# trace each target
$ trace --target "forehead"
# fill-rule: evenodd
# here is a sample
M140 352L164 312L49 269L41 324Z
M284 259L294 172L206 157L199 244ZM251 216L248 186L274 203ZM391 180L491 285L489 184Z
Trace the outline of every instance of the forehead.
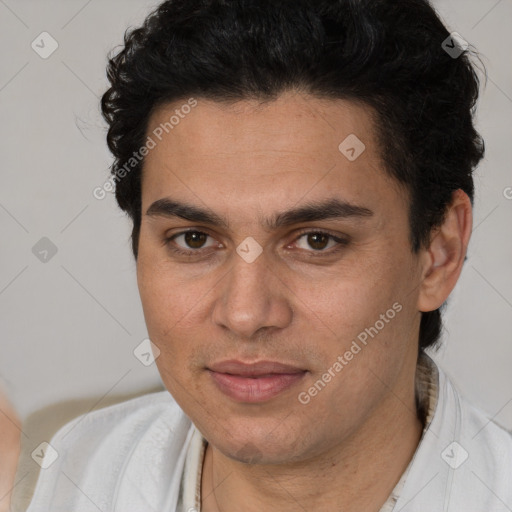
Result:
M243 100L235 102L219 102L200 98L195 100L196 106L189 108L186 99L175 101L157 108L150 117L147 130L149 135L159 129L168 149L179 152L182 141L189 142L193 133L195 148L206 153L221 153L228 154L249 150L266 152L273 151L287 151L304 155L315 153L334 154L338 149L338 144L349 134L359 135L359 139L365 139L365 144L371 153L374 146L373 110L369 106L345 100L322 99L312 96L298 93L288 92L271 101Z
M187 108L183 107L191 103L186 99L162 106L153 113L148 123L147 136L154 138L155 146L145 158L143 178L143 211L152 202L167 196L184 197L193 203L211 204L216 201L216 206L230 206L244 209L299 203L301 199L315 201L337 193L340 199L353 203L373 201L395 201L402 193L396 182L386 173L376 141L373 112L370 107L346 100L323 99L296 93L285 93L277 99L263 104L255 100L245 100L234 103L223 103L197 98L195 107Z

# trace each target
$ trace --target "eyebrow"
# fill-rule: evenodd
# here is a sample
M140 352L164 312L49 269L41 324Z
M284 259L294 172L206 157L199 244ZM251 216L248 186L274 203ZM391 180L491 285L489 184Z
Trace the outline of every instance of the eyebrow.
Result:
M336 198L318 202L309 202L296 208L277 213L272 217L263 221L262 225L269 231L303 222L309 222L333 219L360 218L371 217L374 212L367 208L349 203ZM229 229L229 224L226 219L209 209L177 201L170 198L163 198L153 202L146 212L146 216L155 217L161 216L169 218L178 217L192 222L209 224Z

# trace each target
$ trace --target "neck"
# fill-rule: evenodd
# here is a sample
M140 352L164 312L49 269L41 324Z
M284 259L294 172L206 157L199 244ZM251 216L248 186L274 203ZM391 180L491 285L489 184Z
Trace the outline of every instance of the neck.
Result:
M314 458L288 465L269 465L245 464L227 457L209 443L204 460L201 490L203 512L218 512L276 510L291 512L299 509L321 511L342 510L346 512L378 512L388 498L413 456L421 437L423 426L417 416L414 387L409 385L407 394L399 396L391 390L387 397L367 420L349 439L345 438L328 452Z

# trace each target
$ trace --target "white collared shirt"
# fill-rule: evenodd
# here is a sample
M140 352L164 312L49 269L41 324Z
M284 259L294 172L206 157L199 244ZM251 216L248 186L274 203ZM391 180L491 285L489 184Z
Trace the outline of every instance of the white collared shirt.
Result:
M49 443L59 456L54 460L54 452L48 449L41 463L50 467L41 470L32 501L26 512L182 512L191 507L200 511L200 474L204 443L196 428L167 391L147 395L80 416L61 428ZM417 379L419 404L428 403L426 420L423 435L410 463L380 512L512 512L512 434L496 424L482 411L464 399L443 371L423 358L418 366ZM424 362L431 367L427 372Z

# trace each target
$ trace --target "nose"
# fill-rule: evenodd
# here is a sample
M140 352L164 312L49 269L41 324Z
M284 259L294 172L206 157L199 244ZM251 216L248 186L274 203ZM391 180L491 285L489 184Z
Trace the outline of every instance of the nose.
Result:
M274 267L267 260L264 251L256 260L250 263L246 261L235 252L230 272L218 283L218 295L213 312L213 320L215 324L231 331L239 339L253 340L255 333L266 328L271 331L278 328L282 329L291 323L293 312L290 303L290 292Z

